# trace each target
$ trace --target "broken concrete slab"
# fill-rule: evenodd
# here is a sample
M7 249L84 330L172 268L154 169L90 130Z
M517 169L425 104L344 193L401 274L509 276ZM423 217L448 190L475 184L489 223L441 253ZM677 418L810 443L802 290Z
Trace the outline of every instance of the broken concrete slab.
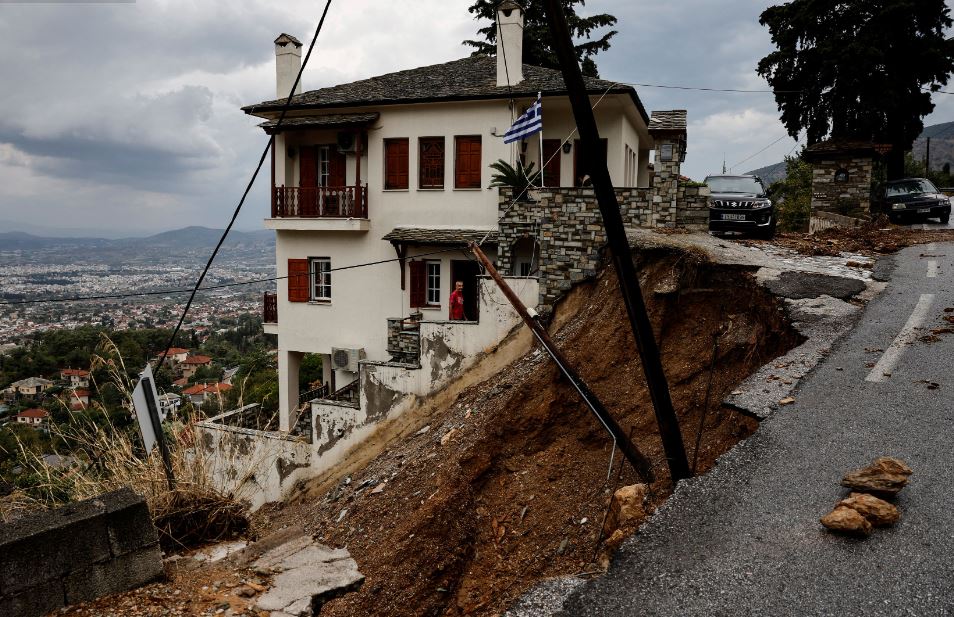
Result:
M365 579L346 549L334 549L318 543L308 535L298 535L270 548L250 563L255 570L275 573L271 588L256 601L256 609L269 611L272 617L303 617L317 614L323 604L329 600L359 588Z
M865 282L857 278L808 272L781 271L773 276L766 276L771 270L763 268L759 273L762 284L770 290L773 294L783 298L794 299L816 298L823 296L847 300L865 291L867 287Z

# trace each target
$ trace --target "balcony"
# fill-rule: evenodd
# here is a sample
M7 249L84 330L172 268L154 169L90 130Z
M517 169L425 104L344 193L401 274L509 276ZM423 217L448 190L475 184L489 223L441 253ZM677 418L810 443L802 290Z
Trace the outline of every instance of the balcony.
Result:
M291 229L325 231L366 231L370 228L368 220L368 186L312 187L292 187L280 186L273 188L271 218L265 222L267 227L279 230Z
M278 320L278 311L277 294L273 292L265 292L263 306L263 328L266 334L277 334Z

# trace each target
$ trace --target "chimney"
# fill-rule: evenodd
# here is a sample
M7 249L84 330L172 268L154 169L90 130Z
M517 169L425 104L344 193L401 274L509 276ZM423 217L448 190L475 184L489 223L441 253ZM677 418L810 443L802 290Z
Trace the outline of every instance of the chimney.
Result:
M522 65L523 61L522 53L524 21L524 12L522 7L512 0L504 0L497 6L497 87L513 86L523 81Z
M275 39L276 69L276 78L277 98L283 99L288 97L290 91L301 68L301 53L302 43L293 36L283 33ZM300 94L302 89L300 81L294 94Z

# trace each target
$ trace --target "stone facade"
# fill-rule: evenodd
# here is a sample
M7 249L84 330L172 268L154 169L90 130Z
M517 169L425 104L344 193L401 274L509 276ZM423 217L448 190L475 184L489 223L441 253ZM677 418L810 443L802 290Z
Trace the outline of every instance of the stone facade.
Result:
M830 158L826 158L816 161L813 166L812 189L812 210L830 212L850 216L867 216L870 211L870 198L873 163L872 157L862 155L838 156L833 154Z
M695 230L708 230L709 214L709 201L710 191L708 186L689 186L679 183L677 194L677 222L679 226Z
M415 319L409 320L398 318L388 318L387 323L387 350L391 357L391 362L413 365L418 365L420 361L421 349L420 321Z

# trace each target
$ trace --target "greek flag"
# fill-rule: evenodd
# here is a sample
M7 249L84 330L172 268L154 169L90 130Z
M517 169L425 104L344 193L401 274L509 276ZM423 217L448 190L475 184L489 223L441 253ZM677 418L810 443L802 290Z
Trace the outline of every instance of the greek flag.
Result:
M519 117L504 135L504 143L508 144L525 138L538 132L542 131L542 105L541 96L538 92L538 98L528 110Z

